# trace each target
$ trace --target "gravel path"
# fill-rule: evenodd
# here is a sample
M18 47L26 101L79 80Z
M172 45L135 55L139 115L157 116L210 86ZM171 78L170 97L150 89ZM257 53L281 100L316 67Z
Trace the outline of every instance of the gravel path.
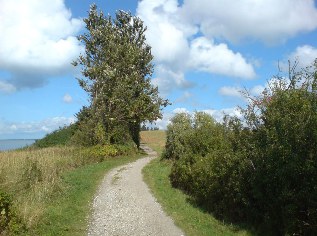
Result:
M99 235L124 236L128 235L143 236L147 235L162 236L180 236L185 234L180 229L175 226L172 220L162 211L161 207L156 200L151 194L147 186L143 181L143 177L141 171L144 166L156 157L156 153L148 147L141 147L148 153L147 157L140 159L135 162L114 169L106 175L95 197L93 204L93 214L88 229L88 235Z

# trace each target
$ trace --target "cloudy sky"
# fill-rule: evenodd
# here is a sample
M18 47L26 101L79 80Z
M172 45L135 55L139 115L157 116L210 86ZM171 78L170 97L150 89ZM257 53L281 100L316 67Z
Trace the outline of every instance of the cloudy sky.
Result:
M162 95L170 100L173 104L164 110L164 119L157 122L157 126L164 128L170 117L178 111L207 111L219 120L223 113L235 114L237 105L243 106L245 102L239 91L245 88L255 95L260 93L269 79L278 73L278 64L282 69L289 61L299 60L299 67L304 67L311 64L317 56L317 12L316 1L310 0L221 0L109 0L105 1L73 0L0 0L0 139L11 138L39 138L57 128L74 121L74 116L87 101L87 96L75 79L80 74L70 64L84 50L75 37L85 29L82 19L87 16L89 5L95 2L101 10L112 15L119 9L128 10L142 19L148 27L146 35L154 56L155 72L152 79L153 84L157 85Z

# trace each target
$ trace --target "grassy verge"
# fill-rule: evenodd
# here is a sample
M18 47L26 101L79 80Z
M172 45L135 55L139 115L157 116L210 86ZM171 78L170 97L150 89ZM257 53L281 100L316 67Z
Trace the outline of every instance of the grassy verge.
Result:
M31 148L23 150L4 152L0 152L0 212L14 212L14 219L10 215L4 214L0 214L0 234L11 235L19 234L34 235L67 235L67 231L71 235L84 235L86 231L87 221L87 217L89 213L89 201L92 199L96 189L106 171L114 167L136 159L137 155L134 149L130 149L127 147L104 146L102 147L97 146L88 148L62 147L52 147L40 149ZM10 200L6 197L2 199L3 194L11 195ZM131 157L122 157L131 152Z
M87 218L90 211L90 203L98 187L106 172L115 167L137 159L135 155L134 157L130 157L110 158L101 163L91 164L77 169L63 175L63 181L68 187L68 189L63 196L58 197L50 204L48 206L43 216L43 218L39 223L37 228L32 234L37 235L85 235L86 233L88 218Z
M177 225L184 231L187 236L194 236L198 235L202 236L213 235L251 235L251 233L238 229L231 225L227 225L215 219L212 215L205 212L190 202L187 195L177 189L172 188L168 177L171 170L172 163L168 161L160 161L159 159L155 159L143 169L143 172L145 181L148 185L157 199L163 207L166 213L172 217ZM146 132L142 132L141 135L142 141L146 143L158 152L159 156L164 147L165 139L164 140L165 135L161 133L155 133L158 131L150 131Z

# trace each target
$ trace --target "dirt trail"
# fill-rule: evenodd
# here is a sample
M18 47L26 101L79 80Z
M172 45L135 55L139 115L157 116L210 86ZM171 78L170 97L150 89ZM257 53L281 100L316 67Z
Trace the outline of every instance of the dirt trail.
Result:
M148 156L137 161L114 169L106 175L95 197L93 204L93 212L88 229L88 235L121 236L129 235L142 236L148 235L159 236L180 236L185 234L180 229L175 226L171 218L166 215L162 210L161 206L157 202L144 182L142 174L142 168L154 158L158 155L148 147L141 146L147 152Z

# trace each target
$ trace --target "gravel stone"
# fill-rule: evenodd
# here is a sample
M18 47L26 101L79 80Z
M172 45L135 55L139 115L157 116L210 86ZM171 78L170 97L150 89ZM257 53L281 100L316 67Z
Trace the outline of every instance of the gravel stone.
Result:
M146 145L141 147L147 152L148 156L126 165L114 169L106 175L93 201L93 211L88 228L88 236L96 235L111 236L151 236L183 236L184 234L180 229L175 226L171 218L166 215L157 201L151 194L149 189L143 180L142 172L142 168L158 155Z

